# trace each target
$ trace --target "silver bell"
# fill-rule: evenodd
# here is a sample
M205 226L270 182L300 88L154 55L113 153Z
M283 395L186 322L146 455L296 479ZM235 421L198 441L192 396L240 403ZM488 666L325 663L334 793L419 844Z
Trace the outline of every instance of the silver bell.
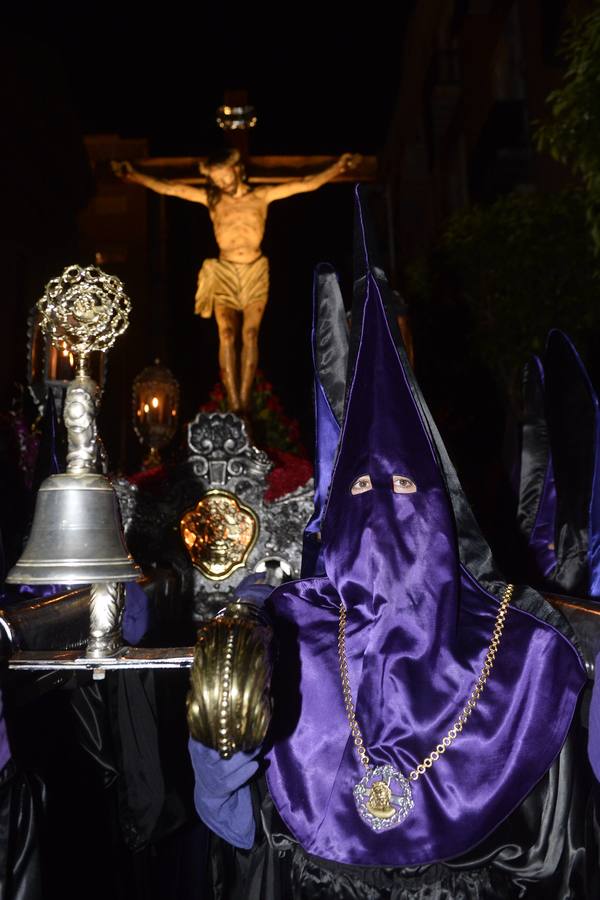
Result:
M42 483L38 493L31 533L23 554L7 576L6 582L32 584L81 584L134 581L142 574L125 547L116 495L108 479L103 475L94 473L72 474L52 475Z
M78 372L67 388L63 412L63 421L68 433L67 472L47 478L39 488L31 533L25 550L7 577L7 582L33 584L90 584L90 629L85 656L100 659L118 653L121 647L121 619L124 607L123 582L136 580L140 574L125 546L115 493L108 479L95 471L98 452L96 418L99 387L88 374L86 360L91 351L107 351L127 326L130 302L119 279L93 267L69 266L60 277L50 282L37 306L42 315L41 327L55 342L63 340L78 359Z

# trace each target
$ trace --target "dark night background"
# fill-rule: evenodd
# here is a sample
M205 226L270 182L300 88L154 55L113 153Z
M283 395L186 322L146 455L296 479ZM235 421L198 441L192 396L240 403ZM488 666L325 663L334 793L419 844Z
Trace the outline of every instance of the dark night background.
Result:
M227 88L246 88L260 120L251 135L251 154L339 154L347 150L376 155L385 144L399 79L404 11L386 15L385 28L375 13L369 22L341 21L342 16L304 7L284 20L260 14L190 14L188 9L127 19L117 10L97 3L74 13L47 10L30 22L13 21L2 39L5 96L0 179L6 209L2 224L10 241L19 243L18 265L29 270L15 309L10 309L4 321L14 333L13 357L18 346L22 362L12 364L12 378L24 376L24 322L27 307L41 294L45 281L70 261L90 263L78 248L75 218L95 191L77 140L80 135L116 134L123 138L147 138L150 156L203 155L224 144L214 118ZM300 418L305 441L311 444L311 382L309 348L312 268L323 259L336 264L346 285L351 272L352 192L350 184L327 186L316 193L272 205L263 247L272 264L272 291L261 333L261 367L274 385L289 414ZM197 271L203 258L215 254L216 247L206 209L174 199L166 200L166 277L162 310L145 328L139 321L148 298L133 294L132 328L110 354L103 428L114 466L131 468L138 458L131 428L125 442L105 411L116 409L112 392L130 393L120 360L132 351L140 358L140 368L159 354L182 383L182 416L192 417L218 376L215 320L201 321L192 314ZM156 198L148 196L150 215L156 210ZM6 378L2 400L9 401Z
M50 5L0 17L0 523L7 567L19 557L34 499L16 462L14 418L7 413L27 375L27 316L48 280L70 263L91 264L98 249L108 248L104 269L123 278L133 304L130 329L109 354L107 383L98 425L115 472L131 474L140 468L141 452L131 425L132 378L159 355L181 383L181 423L193 417L218 379L216 324L193 315L196 278L201 262L217 250L206 208L115 181L109 171L110 146L144 147L141 157L205 156L225 143L214 117L227 89L246 89L259 118L250 140L250 155L337 155L349 150L379 159L379 229L392 285L407 298L415 342L417 376L480 523L508 577L521 577L514 497L509 480L511 420L519 371L531 349L542 350L548 324L573 325L586 364L596 359L600 317L584 316L596 306L597 261L589 249L585 218L574 221L551 204L573 185L567 170L535 150L531 124L544 115L547 93L560 84L564 67L557 52L569 7L590 5L583 0L406 0L396 4L328 5L193 7L175 4L129 10L115 4ZM313 450L312 371L310 348L312 268L325 259L337 267L349 307L352 278L353 194L350 183L337 183L271 206L263 246L271 266L271 294L261 331L260 366L282 400L286 413L298 419L308 456ZM55 728L53 703L65 717L66 696L51 691L37 704L44 712L26 718L16 755L43 752L49 771L69 772L51 798L49 823L60 822L47 844L49 868L64 897L171 897L152 875L177 847L177 835L132 854L124 845L100 786L90 795L92 759L82 764L75 736ZM438 243L460 216L479 208L489 230L463 227L464 244L455 239L444 259ZM496 229L498 200L513 199L516 240L508 251L511 225ZM83 798L89 817L102 810L88 831L79 821ZM97 862L108 842L110 865ZM97 158L85 148L98 146L108 136ZM570 287L552 294L555 280ZM478 265L481 247L490 269Z

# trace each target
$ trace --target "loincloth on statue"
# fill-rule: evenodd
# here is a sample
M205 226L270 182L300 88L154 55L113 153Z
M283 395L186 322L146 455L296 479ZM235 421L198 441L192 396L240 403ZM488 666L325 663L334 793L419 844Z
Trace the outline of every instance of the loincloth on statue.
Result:
M269 286L269 266L267 257L262 256L250 263L236 263L219 259L205 259L199 272L195 300L195 313L205 318L210 317L213 313L215 302L243 312L250 304L260 301L267 302Z

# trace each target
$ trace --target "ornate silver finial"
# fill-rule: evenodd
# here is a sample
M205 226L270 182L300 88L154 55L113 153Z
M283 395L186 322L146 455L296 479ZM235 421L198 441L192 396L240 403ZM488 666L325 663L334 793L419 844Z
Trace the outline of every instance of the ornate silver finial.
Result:
M53 345L64 344L82 360L92 351L105 351L111 348L115 341L128 327L131 304L120 278L108 275L94 265L83 269L77 265L67 266L60 277L52 279L46 286L45 292L37 305L42 317L40 327L51 338Z
M37 303L41 316L40 327L51 339L53 344L68 348L78 358L78 373L67 389L63 415L68 434L67 472L77 474L96 472L97 440L96 417L98 398L98 387L86 373L86 356L93 351L107 351L112 347L117 337L125 331L129 323L130 301L119 278L107 274L95 266L84 268L76 265L66 267L61 276L51 280L46 286L44 295Z

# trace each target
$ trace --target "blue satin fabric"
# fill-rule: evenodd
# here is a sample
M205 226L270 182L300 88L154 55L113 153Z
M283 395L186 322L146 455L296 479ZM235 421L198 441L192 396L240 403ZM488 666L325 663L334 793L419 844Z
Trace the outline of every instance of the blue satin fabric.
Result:
M189 737L188 748L195 776L194 802L198 815L211 830L236 847L248 850L252 848L255 837L255 827L250 790L247 783L256 774L259 764L256 760L258 749L250 753L238 752L228 759L223 759L217 751L202 744Z
M127 582L125 586L125 594L124 611L122 625L122 633L125 641L129 644L135 646L141 642L149 629L151 620L151 612L149 599L143 588L135 582Z
M430 863L460 855L484 839L528 794L560 753L586 673L575 649L555 628L511 604L494 669L473 715L453 745L412 788L415 805L403 824L377 835L358 817L351 790L364 774L353 744L343 702L337 651L339 608L342 602L348 610L347 655L357 718L372 764L391 763L406 776L437 745L456 720L478 678L493 630L499 603L460 564L455 521L424 410L419 405L394 345L376 280L368 274L364 317L335 470L322 528L326 576L280 586L268 601L280 642L279 685L289 702L276 704L267 776L270 791L281 818L307 852L328 860L366 866L400 866ZM394 494L391 476L404 475L417 483L417 493ZM374 490L354 496L349 491L356 477L369 473Z

